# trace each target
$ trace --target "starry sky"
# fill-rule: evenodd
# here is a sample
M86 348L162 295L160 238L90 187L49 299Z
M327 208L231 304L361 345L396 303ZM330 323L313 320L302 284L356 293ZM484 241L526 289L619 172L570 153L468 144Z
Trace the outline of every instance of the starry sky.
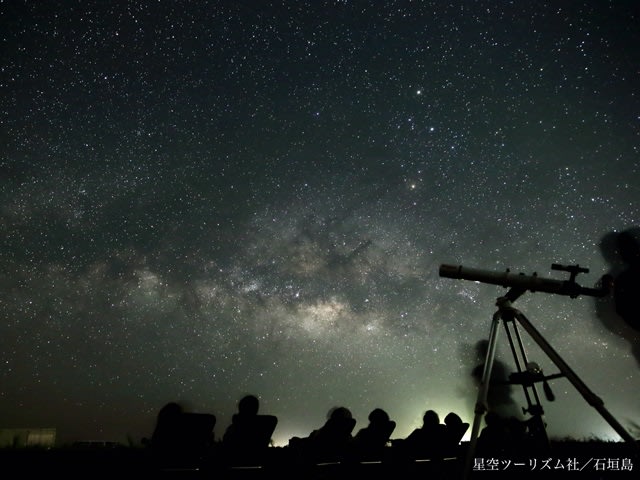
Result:
M590 287L624 267L611 240L619 231L637 231L640 220L640 8L635 1L457 1L269 0L171 1L15 0L0 3L1 39L0 94L0 427L56 427L59 441L140 439L151 434L158 410L169 401L180 401L189 411L215 413L219 439L244 393L259 395L262 412L279 416L274 442L281 445L322 425L331 406L346 405L363 428L370 410L383 407L398 424L392 438L402 438L420 424L424 410L455 411L471 423L478 387L471 371L484 360L476 345L488 336L496 300L507 291L502 286L439 277L439 265L446 264L567 279L568 274L550 269L553 263L587 267L577 283ZM635 435L640 436L640 335L615 314L611 300L528 292L515 303L614 416ZM557 400L541 398L550 437L621 439L564 377L550 382ZM528 355L549 375L559 371L523 330ZM500 333L496 363L515 371L506 336ZM506 400L513 413L527 406L520 386Z

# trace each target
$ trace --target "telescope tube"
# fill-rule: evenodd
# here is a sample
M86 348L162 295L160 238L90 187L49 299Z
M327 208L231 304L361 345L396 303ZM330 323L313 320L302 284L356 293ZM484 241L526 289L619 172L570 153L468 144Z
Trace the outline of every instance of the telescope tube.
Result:
M604 296L608 293L608 289L604 287L598 289L582 287L574 281L570 280L559 280L540 277L536 274L530 275L511 273L508 269L503 272L499 272L475 268L464 267L460 265L441 264L439 268L439 275L444 278L461 279L474 281L502 286L506 288L512 287L533 292L541 292L565 295L575 298L581 294L592 296Z

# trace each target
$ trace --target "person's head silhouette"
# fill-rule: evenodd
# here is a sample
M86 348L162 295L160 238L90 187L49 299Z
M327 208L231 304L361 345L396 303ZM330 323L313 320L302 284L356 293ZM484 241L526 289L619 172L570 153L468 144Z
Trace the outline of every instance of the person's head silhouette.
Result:
M351 419L352 417L351 411L348 408L340 406L341 407L335 407L329 410L327 417L330 419L338 420L343 419Z
M423 427L429 428L432 427L439 425L440 421L439 419L439 415L433 410L427 410L423 416Z
M259 408L259 401L257 397L253 395L246 395L239 401L238 406L238 413L242 415L257 415Z
M457 427L463 424L463 422L460 416L454 412L450 412L445 416L444 423L448 426L450 426Z
M380 424L386 422L390 420L389 416L387 412L380 408L376 408L369 413L368 419L371 423Z

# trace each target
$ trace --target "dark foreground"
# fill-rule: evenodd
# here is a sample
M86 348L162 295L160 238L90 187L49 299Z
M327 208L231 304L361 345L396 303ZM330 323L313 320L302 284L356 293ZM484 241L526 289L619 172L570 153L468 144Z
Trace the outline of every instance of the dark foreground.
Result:
M552 443L551 449L543 454L529 454L525 452L515 458L503 458L487 454L483 456L474 455L467 464L468 444L463 444L458 456L438 461L423 459L415 460L395 457L391 448L383 458L366 462L304 462L291 456L286 448L272 448L264 462L259 465L228 465L222 458L198 466L166 468L158 466L148 450L141 448L79 449L67 448L45 449L0 449L0 460L3 472L12 472L13 478L35 475L60 475L66 478L127 477L150 478L265 479L332 479L390 476L394 480L406 478L445 479L479 478L488 479L503 478L632 479L636 479L640 470L640 444L588 441L584 442L562 441Z

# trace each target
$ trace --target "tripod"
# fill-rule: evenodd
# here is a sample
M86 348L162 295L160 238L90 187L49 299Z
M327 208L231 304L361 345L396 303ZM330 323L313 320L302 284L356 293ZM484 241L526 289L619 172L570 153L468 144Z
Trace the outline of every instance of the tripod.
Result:
M536 385L541 382L548 400L553 400L553 395L547 381L554 378L566 377L589 404L594 407L609 424L625 441L636 444L635 440L604 406L604 401L594 394L545 339L522 312L513 307L512 303L528 290L567 295L574 298L581 294L596 296L606 296L609 292L609 284L603 277L603 285L600 289L583 288L575 282L576 274L589 271L578 266L563 266L554 263L551 269L568 271L571 275L569 281L561 281L541 278L537 276L514 275L509 272L498 274L481 270L445 265L440 266L440 276L467 279L511 287L505 295L498 298L496 304L498 309L493 316L481 383L475 407L475 414L465 466L465 479L470 474L483 415L488 411L487 400L496 349L500 321L504 324L516 366L517 372L510 376L510 383L522 385L528 406L524 411L533 417L528 421L530 430L540 443L549 444L543 419L543 411ZM559 369L561 373L545 377L535 363L528 361L525 349L518 328L519 323Z

